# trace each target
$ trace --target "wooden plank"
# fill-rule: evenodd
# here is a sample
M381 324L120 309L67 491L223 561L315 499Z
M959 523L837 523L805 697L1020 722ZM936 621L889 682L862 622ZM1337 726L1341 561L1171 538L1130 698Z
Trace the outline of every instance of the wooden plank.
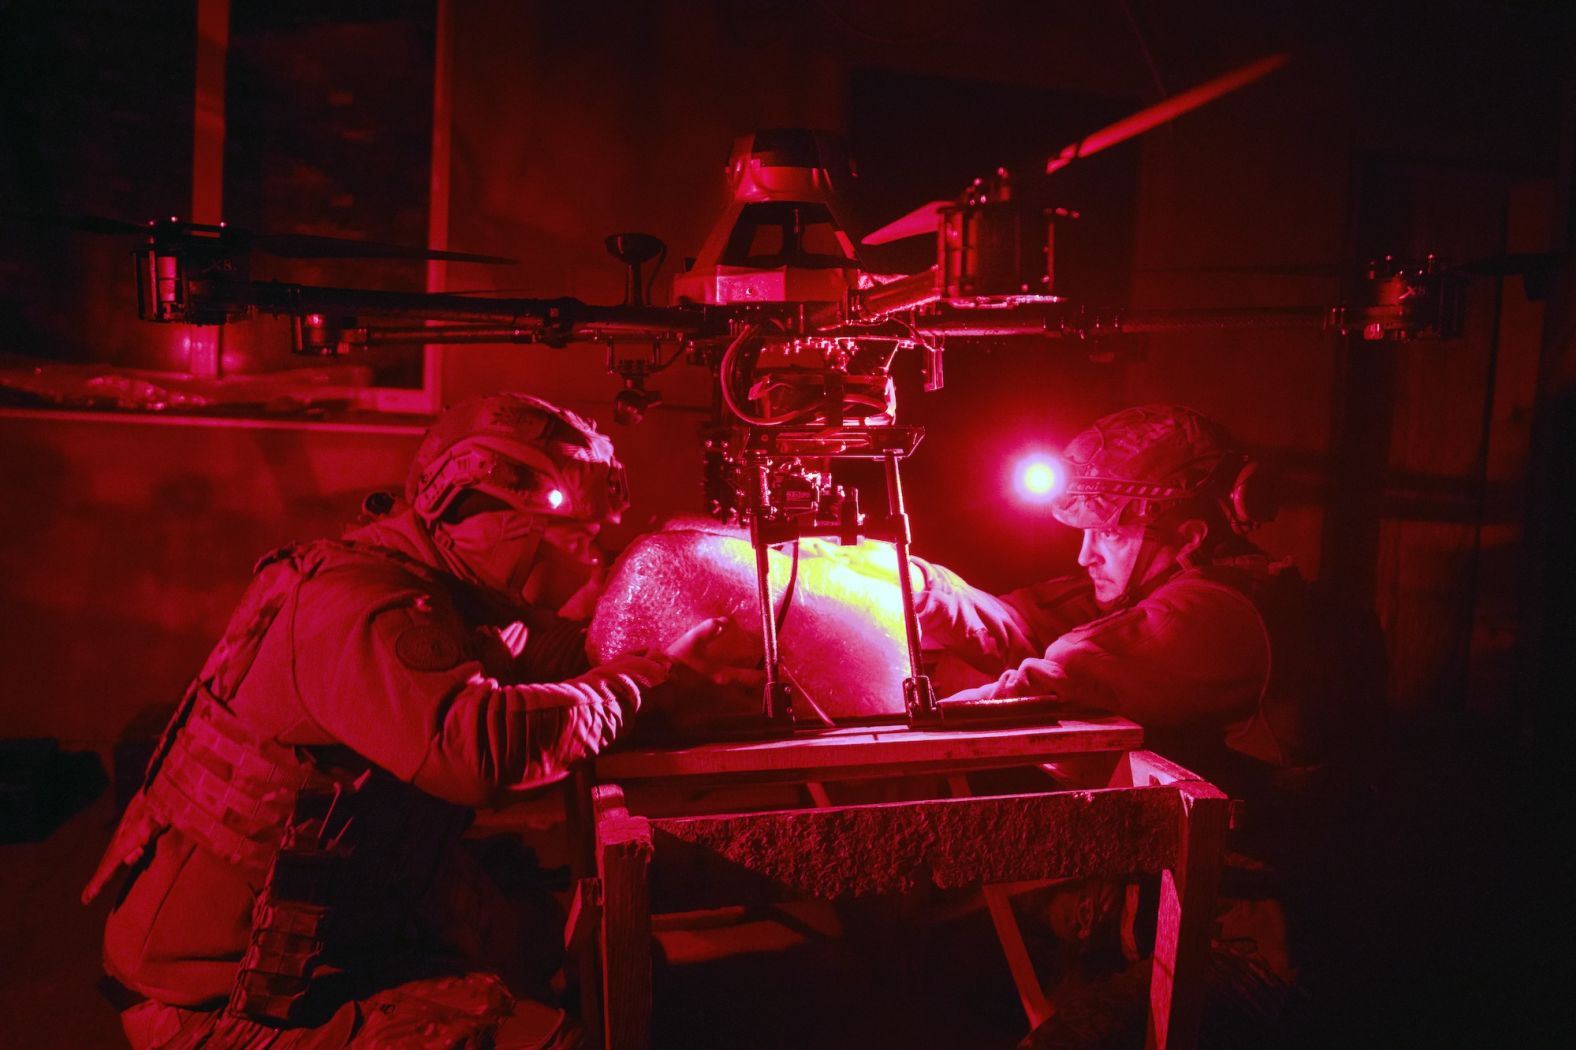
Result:
M1137 941L1136 924L1140 909L1141 899L1141 888L1138 881L1130 879L1124 888L1124 900L1121 917L1120 941L1124 957L1129 964L1138 962L1142 957Z
M1135 750L1123 755L1117 765L1109 785L1114 787L1131 786L1141 787L1202 780L1198 775L1154 752Z
M650 1046L651 980L651 928L648 882L648 871L652 857L652 835L646 818L630 817L620 808L608 807L597 820L598 871L603 893L601 940L602 1027L605 1050L643 1050Z
M804 786L813 804L818 807L827 808L832 804L824 783L817 781L808 781Z
M1011 903L1011 895L1005 886L993 884L982 886L982 894L1031 1030L1038 1028L1055 1011L1052 1003L1044 994L1037 971L1030 956Z
M856 775L875 767L899 767L911 773L927 762L955 768L972 764L1031 764L1070 754L1131 749L1142 745L1142 728L1125 719L1113 717L1086 721L1062 721L1052 725L982 730L921 730L905 727L849 727L762 741L715 743L671 750L614 752L597 758L598 779L615 781L657 777L777 774L808 780L836 779Z
M584 877L575 880L570 912L565 926L566 974L572 969L578 978L580 1008L587 1048L602 1047L602 992L600 951L603 922L601 881L594 877Z
M1041 765L1039 758L1003 755L927 761L874 762L819 768L813 772L795 768L676 774L655 774L639 777L619 775L618 782L634 785L660 782L671 787L692 791L701 788L783 784L802 785L811 777L817 777L821 783L844 783L854 781L922 777L959 772L979 772ZM1083 788L1108 786L1103 778L1070 786Z
M604 918L602 910L602 885L596 876L597 866L595 824L592 818L592 782L589 762L575 764L563 786L563 799L572 873L575 878L573 908L566 929L567 966L573 966L579 981L580 1014L586 1030L586 1045L592 1049L602 1047L602 1018L601 941Z
M982 885L981 893L1031 1030L1036 1029L1052 1013L1052 1006L1044 994L1038 974L1028 950L1011 903L1014 883ZM954 797L967 798L973 792L965 775L958 774L947 777L948 787Z
M1205 975L1215 921L1214 907L1224 849L1229 803L1225 795L1204 781L1180 782L1169 789L1179 796L1181 852L1174 867L1163 871L1150 990L1150 1026L1145 1046L1153 1050L1191 1050L1197 1043L1205 989Z
M591 814L599 829L602 822L607 819L625 817L629 815L622 788L615 784L595 784L588 779ZM581 765L577 771L588 777L592 776L587 766Z
M599 880L595 878L584 878L575 881L571 889L571 898L564 926L563 941L566 951L575 958L594 944L601 917L601 889Z
M1079 789L1112 786L1132 786L1128 783L1115 783L1116 770L1124 764L1127 752L1099 752L1097 753L1068 755L1048 762L1039 763L1039 767L1057 787L1065 789Z
M574 764L562 785L564 814L569 847L572 873L576 878L592 877L596 869L595 824L592 807L592 793L594 786L594 773L589 762L583 761Z
M650 821L656 852L651 878L653 908L660 911L693 910L727 904L766 903L800 897L834 898L884 892L904 892L928 882L940 888L1093 875L1116 875L1160 870L1176 861L1182 827L1176 790L1169 788L1131 788L938 800L699 817L658 818Z

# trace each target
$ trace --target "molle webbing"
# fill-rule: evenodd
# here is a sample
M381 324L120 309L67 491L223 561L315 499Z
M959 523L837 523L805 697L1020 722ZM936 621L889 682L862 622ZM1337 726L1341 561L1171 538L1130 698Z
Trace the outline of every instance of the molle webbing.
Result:
M130 801L99 864L81 897L89 903L120 870L140 863L155 840L172 825L192 830L208 827L220 856L231 856L253 868L268 862L247 843L247 834L213 818L226 798L225 791L195 769L178 771L177 785L162 785L159 781L169 776L168 759L179 750L207 751L206 744L233 737L220 730L205 734L206 743L182 744L183 730L199 707L218 707L231 699L255 660L263 639L301 579L301 548L283 548L263 558L255 568L257 574L196 679L188 687L159 740L144 775L142 788ZM231 749L220 745L209 774L218 777ZM316 566L323 560L319 554L311 559Z
M148 803L161 822L181 829L218 857L244 868L253 879L263 876L278 844L280 832L293 814L297 792L309 786L328 785L329 778L295 756L291 749L250 739L228 711L210 699L196 703L182 731L171 744L160 774L146 790Z
M471 816L470 809L442 802L373 768L353 780L324 780L300 789L254 908L251 938L239 966L229 1006L229 1012L282 1027L310 1023L314 986L321 978L320 970L355 966L397 949L406 925Z
M269 866L263 889L254 906L250 941L238 967L228 1012L278 1026L303 1023L307 997L326 949L342 930L348 886L343 885L353 850L344 840L356 807L348 802L360 785L336 785L331 791L303 790L294 797L293 811L282 826L283 834Z

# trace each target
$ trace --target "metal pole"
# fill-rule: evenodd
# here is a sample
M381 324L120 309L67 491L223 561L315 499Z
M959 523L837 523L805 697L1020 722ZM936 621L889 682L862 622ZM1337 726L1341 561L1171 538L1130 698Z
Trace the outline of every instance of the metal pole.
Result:
M921 642L915 606L908 553L910 530L903 499L899 463L901 454L896 450L887 450L885 457L889 515L893 528L893 539L902 604L911 676L904 681L904 700L911 722L930 721L939 718L933 686L923 671L921 660Z
M769 506L768 465L765 455L756 453L751 456L755 477L751 498L751 538L756 560L757 590L761 617L764 663L766 679L763 691L763 716L770 723L793 721L791 688L788 683L779 680L779 653L774 604L771 593L770 578L769 546L765 520Z

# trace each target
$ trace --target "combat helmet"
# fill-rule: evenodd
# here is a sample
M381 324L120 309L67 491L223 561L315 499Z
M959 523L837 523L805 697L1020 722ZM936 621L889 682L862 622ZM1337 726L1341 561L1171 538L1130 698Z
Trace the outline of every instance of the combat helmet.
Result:
M616 522L629 503L625 470L614 453L612 442L585 418L540 399L516 393L502 393L467 400L451 408L429 428L413 460L406 480L406 499L428 525L440 519L466 491L485 493L522 512L579 522Z
M1062 455L1068 483L1053 505L1053 515L1064 524L1083 530L1154 524L1170 513L1219 513L1235 532L1244 532L1273 517L1276 503L1257 461L1247 454L1222 425L1187 407L1175 405L1143 405L1122 410L1102 418L1071 440Z

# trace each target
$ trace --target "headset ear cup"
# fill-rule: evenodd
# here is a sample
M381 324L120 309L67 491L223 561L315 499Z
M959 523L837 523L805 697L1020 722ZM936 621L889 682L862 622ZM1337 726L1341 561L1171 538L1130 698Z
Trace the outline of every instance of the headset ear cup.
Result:
M1274 518L1279 508L1279 492L1271 471L1266 470L1258 461L1245 459L1232 484L1229 494L1229 505L1232 526L1238 533L1244 533Z

